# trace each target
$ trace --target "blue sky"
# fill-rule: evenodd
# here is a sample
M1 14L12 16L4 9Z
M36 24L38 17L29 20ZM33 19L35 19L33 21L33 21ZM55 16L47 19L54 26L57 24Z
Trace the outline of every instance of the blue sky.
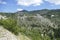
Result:
M13 12L20 11L24 9L25 10L30 10L28 11L35 10L48 9L60 9L60 0L0 0L0 12Z

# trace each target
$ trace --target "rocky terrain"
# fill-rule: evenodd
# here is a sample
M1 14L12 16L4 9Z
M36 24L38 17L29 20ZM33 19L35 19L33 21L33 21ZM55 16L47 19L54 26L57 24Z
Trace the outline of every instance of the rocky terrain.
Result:
M1 26L0 27L0 40L17 40L17 37L13 34L7 30L5 29Z
M28 37L21 34L20 34L17 36L12 33L1 26L0 27L0 40L30 40Z

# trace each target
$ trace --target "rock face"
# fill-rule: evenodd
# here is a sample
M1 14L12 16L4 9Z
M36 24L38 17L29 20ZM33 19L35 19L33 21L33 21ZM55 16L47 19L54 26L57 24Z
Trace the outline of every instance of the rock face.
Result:
M21 34L21 33L17 36L13 34L1 26L0 27L0 40L32 40L26 36Z
M0 40L17 40L17 37L13 34L7 30L0 26Z

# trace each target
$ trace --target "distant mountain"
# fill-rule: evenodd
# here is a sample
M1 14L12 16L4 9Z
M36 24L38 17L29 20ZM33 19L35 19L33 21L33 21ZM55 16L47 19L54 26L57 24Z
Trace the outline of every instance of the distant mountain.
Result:
M24 14L24 12L32 14L40 13L38 14L42 13L46 12L45 13L49 11L48 9L44 9L42 10L36 10L30 11L24 10L16 12L17 13L23 12Z
M43 10L36 10L30 11L24 10L15 12L14 14L12 13L6 13L0 12L0 15L6 15L7 17L12 16L16 16L17 14L17 13L21 15L25 15L23 14L28 15L33 15L40 14L40 15L48 17L48 18L52 16L50 15L56 15L56 17L58 17L60 16L60 9L54 9L50 10L46 9L41 9ZM59 16L57 16L57 15L58 15Z
M46 15L55 14L59 15L60 13L60 9L54 9L50 10L46 9L41 9L43 10L36 10L30 11L24 10L16 12L17 13L18 13L22 14L20 13L25 14L39 14L41 15L48 14Z

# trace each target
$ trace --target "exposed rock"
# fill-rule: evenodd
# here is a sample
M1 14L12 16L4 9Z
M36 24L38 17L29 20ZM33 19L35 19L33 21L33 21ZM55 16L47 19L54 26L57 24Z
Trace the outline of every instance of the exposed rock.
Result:
M2 27L0 27L0 40L17 40L17 37L13 34L7 30Z
M26 36L21 34L21 33L17 36L7 30L1 26L0 27L0 40L31 40Z

